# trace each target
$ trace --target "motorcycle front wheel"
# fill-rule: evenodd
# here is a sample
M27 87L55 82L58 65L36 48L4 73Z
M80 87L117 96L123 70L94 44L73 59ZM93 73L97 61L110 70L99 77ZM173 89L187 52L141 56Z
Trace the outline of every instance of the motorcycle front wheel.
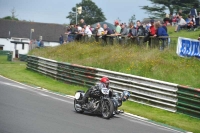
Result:
M113 116L114 106L113 107L113 102L109 99L105 99L102 104L102 114L103 118L108 119Z
M82 108L81 109L81 105L76 101L78 100L74 99L74 108L77 113L83 113L84 112Z

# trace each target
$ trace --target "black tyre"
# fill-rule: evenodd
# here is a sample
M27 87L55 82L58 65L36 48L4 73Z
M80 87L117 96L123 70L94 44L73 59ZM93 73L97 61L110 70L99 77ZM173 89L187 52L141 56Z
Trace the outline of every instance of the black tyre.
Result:
M113 107L113 102L109 99L105 99L102 105L102 114L103 118L108 119L113 116L114 106Z
M76 99L74 99L74 108L77 113L83 113L84 111L82 109L80 104L78 104Z

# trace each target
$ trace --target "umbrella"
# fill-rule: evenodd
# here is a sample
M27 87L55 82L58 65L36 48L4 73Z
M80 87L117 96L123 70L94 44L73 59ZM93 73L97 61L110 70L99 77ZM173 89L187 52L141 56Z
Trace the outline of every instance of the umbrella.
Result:
M110 29L115 30L116 27L112 24L107 22L99 22L102 28L103 26L103 24L107 24L107 25ZM97 23L93 24L90 26L95 28L97 24Z

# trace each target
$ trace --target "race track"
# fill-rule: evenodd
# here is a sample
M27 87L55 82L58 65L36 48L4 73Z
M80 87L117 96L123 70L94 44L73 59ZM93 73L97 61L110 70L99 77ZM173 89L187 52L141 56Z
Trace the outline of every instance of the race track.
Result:
M38 89L21 84L4 78L0 76L0 133L182 133L180 131L151 123L142 120L135 117L131 117L124 115L118 115L108 120L102 118L101 116L88 114L79 114L74 111L73 104L73 98L52 93L44 90Z

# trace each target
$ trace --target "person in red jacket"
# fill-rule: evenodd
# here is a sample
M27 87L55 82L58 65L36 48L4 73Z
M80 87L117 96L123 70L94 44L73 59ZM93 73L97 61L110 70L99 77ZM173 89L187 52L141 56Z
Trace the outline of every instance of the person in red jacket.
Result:
M151 45L151 41L153 36L156 35L157 30L155 29L154 24L154 20L152 20L154 19L150 20L151 25L149 29L149 32L148 37L147 35L144 39L144 43L145 42L149 41L149 45Z
M157 30L155 29L154 24L154 20L149 21L151 22L151 25L149 29L150 36L154 36L155 35Z

